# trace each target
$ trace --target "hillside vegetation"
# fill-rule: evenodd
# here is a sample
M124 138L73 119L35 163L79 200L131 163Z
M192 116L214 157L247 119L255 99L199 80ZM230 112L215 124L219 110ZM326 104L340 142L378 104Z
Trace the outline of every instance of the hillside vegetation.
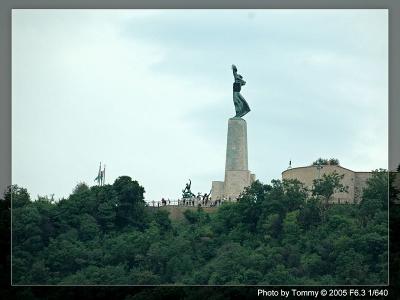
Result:
M275 180L268 184L263 184L257 181L244 192L237 203L224 203L215 214L208 214L201 210L185 212L185 220L178 222L171 222L166 211L146 208L144 197L144 188L136 181L127 176L120 177L111 185L89 187L80 183L68 198L57 202L44 196L32 201L27 190L17 186L10 187L4 196L2 203L13 200L12 223L12 278L14 284L66 284L70 285L115 284L203 284L207 285L254 284L387 284L388 256L388 175L386 171L375 171L369 182L360 204L329 205L316 188L312 197L300 182L295 180L283 181Z

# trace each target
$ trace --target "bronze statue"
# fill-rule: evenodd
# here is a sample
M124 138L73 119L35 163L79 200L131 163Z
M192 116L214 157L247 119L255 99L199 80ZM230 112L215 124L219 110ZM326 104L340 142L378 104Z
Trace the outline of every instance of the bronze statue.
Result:
M232 65L233 74L234 78L233 89L233 100L235 107L236 113L235 117L242 117L249 112L250 112L250 109L248 104L244 98L240 93L241 89L241 87L245 85L246 83L241 75L237 73L237 67L234 65Z
M182 190L182 197L185 198L190 198L195 196L191 191L191 181L189 178L189 183L186 183L186 186L184 190Z
M211 191L212 191L211 189L210 191L207 195L207 193L204 193L203 198L203 200L208 200L210 195L211 195Z

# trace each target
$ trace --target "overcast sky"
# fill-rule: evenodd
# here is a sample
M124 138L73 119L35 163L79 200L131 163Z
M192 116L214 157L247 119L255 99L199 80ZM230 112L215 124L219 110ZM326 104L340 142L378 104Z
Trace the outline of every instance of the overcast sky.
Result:
M118 176L129 175L144 187L146 200L159 200L163 197L174 199L178 198L190 177L193 192L209 192L212 180L224 180L226 141L228 119L235 114L232 98L232 63L236 64L247 83L241 90L252 111L247 114L249 168L264 184L279 178L291 158L293 167L308 165L319 157L339 159L342 166L359 172L388 167L388 10L38 10L12 10L12 183L27 188L33 198L54 193L56 198L68 196L79 181L93 186L100 161L106 164L106 183L113 183Z

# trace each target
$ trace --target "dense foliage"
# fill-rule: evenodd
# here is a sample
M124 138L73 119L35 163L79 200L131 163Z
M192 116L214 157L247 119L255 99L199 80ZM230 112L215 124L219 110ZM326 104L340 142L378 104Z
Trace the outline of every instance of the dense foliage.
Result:
M13 200L12 229L13 255L12 264L14 284L186 284L381 284L387 282L388 257L387 248L388 225L387 216L388 183L386 171L377 171L369 181L360 204L322 205L319 195L313 196L296 180L275 180L269 185L256 181L241 197L237 203L225 203L212 215L200 209L196 211L186 211L182 221L171 221L165 209L145 208L144 188L127 176L120 177L111 185L89 187L80 183L68 198L57 202L44 196L32 202L27 190L13 185L5 194L5 198Z
M321 196L318 198L324 201L325 207L328 206L329 201L334 194L342 192L348 192L349 187L342 184L342 181L344 177L344 174L339 174L335 171L328 174L322 174L322 178L314 179L313 181L312 194L315 196Z
M312 165L339 165L339 160L335 158L326 159L322 158L318 158L317 160L312 163Z

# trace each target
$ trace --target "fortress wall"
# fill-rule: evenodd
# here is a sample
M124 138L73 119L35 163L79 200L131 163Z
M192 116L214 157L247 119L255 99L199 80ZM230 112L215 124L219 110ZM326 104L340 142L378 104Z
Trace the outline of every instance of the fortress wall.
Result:
M321 179L324 174L329 174L335 171L339 174L344 174L344 177L342 181L342 185L348 186L348 193L335 193L332 197L331 203L353 203L354 196L355 190L355 172L340 166L335 166L327 165L322 167L319 171L316 166L311 166L294 168L286 170L282 173L282 179L297 179L303 183L304 183L307 188L311 189L313 184L313 180L318 178L319 175Z
M318 178L318 170L314 167L302 167L298 168L294 168L286 170L282 173L282 179L297 179L302 182L305 186L310 187L311 187L314 179Z

